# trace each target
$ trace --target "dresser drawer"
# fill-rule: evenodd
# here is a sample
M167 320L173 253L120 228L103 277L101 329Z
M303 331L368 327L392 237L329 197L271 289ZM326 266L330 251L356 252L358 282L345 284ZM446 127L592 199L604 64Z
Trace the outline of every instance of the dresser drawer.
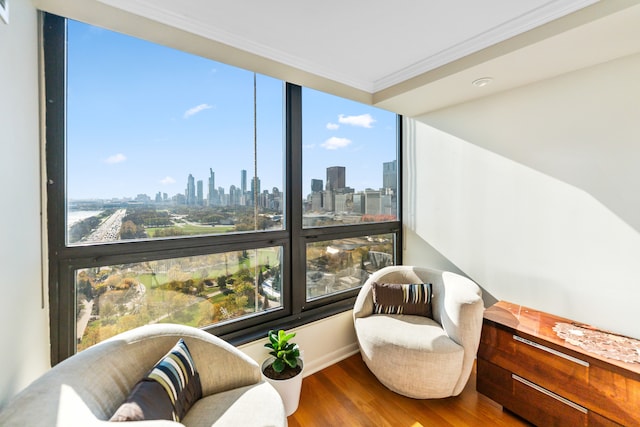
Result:
M564 426L613 427L620 427L621 425L548 390L535 384L483 359L479 358L477 362L477 391L499 403L505 408L517 414L538 426Z
M570 320L507 302L501 301L485 310L477 363L477 389L506 408L541 426L553 425L572 426L611 426L640 427L640 369L637 364L622 362L587 351L558 337L554 327L560 323L574 323Z
M589 382L592 392L585 398L589 402L589 406L598 408L598 412L626 426L640 426L640 380L623 375L619 372L611 369L606 369L600 366L591 365L589 375Z
M483 326L482 336L478 356L538 385L557 394L565 397L575 402L582 403L580 396L589 395L589 363L579 358L571 356L529 339L486 323Z
M512 374L512 380L514 403L513 411L517 413L524 418L540 426L588 426L588 411L587 409L540 386L515 374Z

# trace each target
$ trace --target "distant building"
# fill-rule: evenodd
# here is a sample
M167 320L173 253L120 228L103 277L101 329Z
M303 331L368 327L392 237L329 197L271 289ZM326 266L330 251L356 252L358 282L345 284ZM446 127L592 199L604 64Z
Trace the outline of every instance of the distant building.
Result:
M208 181L208 191L207 204L210 206L215 206L219 205L219 200L218 193L215 187L215 173L210 167L210 175Z
M151 202L151 198L148 195L144 194L138 194L134 200L135 200L135 202L145 203L149 203Z
M381 195L380 191L370 190L365 190L364 194L365 198L365 214L372 215L380 215L382 212L382 204Z
M189 205L195 205L196 203L196 197L195 180L192 174L189 174L188 178L187 187L185 191L186 204Z
M337 212L342 212L344 213L353 211L354 193L350 192L351 193L336 193L334 197L334 204L335 202L334 211Z
M235 185L231 185L229 191L229 205L232 206L236 206L240 205L243 199L243 193L241 189L236 187Z
M363 193L359 192L354 194L352 212L356 214L364 214L365 212L364 208L365 204L365 197Z
M311 179L311 191L315 193L315 192L319 192L323 191L323 181L320 179Z
M390 162L383 162L383 188L390 188L396 191L397 187L398 178L397 167L397 160L394 160Z
M389 194L385 194L381 196L381 213L385 215L397 216L397 211L396 207L395 198Z
M245 170L241 170L241 188L240 188L243 194L246 193L247 189L247 171Z
M331 190L328 190L323 193L323 200L322 198L323 206L323 210L328 212L332 212L334 211L335 203L335 192Z
M346 168L343 166L334 166L326 168L326 190L331 190L331 191L344 188L346 187Z
M197 197L196 204L200 206L204 206L203 181L198 179L197 184Z
M311 211L319 212L322 210L323 206L323 192L313 192L310 197L311 199Z
M251 200L249 200L247 204L253 206L254 204L254 200L255 194L260 194L260 180L258 177L254 177L251 181Z

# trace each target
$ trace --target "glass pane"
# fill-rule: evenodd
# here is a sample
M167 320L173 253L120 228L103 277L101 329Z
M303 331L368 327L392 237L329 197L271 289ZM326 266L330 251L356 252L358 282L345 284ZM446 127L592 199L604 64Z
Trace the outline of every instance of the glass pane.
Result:
M337 225L346 225L365 222L397 221L397 201L398 181L397 158L397 116L393 113L305 88L302 99L303 125L303 224L304 228Z
M389 234L316 242L307 244L307 276L306 280L307 300L309 300L327 295L360 287L372 273L386 266L394 264L394 234Z
M284 85L281 81L141 40L70 20L68 26L67 144L66 148L68 244L77 244L276 229L282 229L284 180L283 161L284 140L283 123Z
M280 246L207 255L79 269L75 274L78 351L126 330L150 323L177 323L200 327L242 318L280 308L282 303L281 292L282 288L281 266L283 252Z

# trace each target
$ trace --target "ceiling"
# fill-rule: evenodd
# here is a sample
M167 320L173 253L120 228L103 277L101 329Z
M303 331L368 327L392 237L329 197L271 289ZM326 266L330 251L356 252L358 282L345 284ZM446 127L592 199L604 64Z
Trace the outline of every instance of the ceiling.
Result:
M438 1L406 0L400 2L385 0L327 0L320 2L293 0L247 0L231 2L203 0L33 0L37 7L72 18L136 35L300 84L376 105L407 115L416 115L513 87L640 50L637 27L640 8L637 1L613 0L442 0ZM492 76L495 82L484 88L472 87L471 80ZM585 40L593 40L599 44L611 42L612 37L617 41L603 49L591 50ZM620 18L594 30L584 31L604 19L616 16ZM619 11L627 8L637 10L634 16ZM632 37L623 32L626 25Z
M102 2L212 39L261 56L370 92L375 92L476 51L584 7L597 0L531 0L523 1L501 0L434 1L412 0L397 2L386 0L326 0L322 1L278 0L267 2L263 0L227 1L193 0L177 2L173 0L101 0Z

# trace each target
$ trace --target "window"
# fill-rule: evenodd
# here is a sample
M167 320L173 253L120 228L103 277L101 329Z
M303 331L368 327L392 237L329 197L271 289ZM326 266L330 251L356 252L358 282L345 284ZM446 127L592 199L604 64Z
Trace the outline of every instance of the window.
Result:
M175 322L203 328L234 343L255 339L274 327L292 327L351 308L360 285L378 268L399 262L398 119L394 114L307 89L255 73L75 21L45 13L44 34L47 142L46 146L52 359L55 363L88 346L123 331L148 323ZM367 160L371 167L359 168Z
M306 296L308 303L330 295L337 295L359 288L373 271L395 262L396 235L371 233L370 223L381 223L383 231L397 226L398 216L397 204L398 200L397 147L397 118L395 114L310 89L304 88L302 92L302 175L303 179L302 226L306 237Z
M304 88L302 109L303 117L303 228L358 224L365 222L397 221L397 190L398 186L397 163L397 146L388 142L396 138L396 115L391 113L309 89Z
M283 83L277 80L137 39L70 20L67 27L66 207L67 243L71 245L131 240L282 229L284 178Z
M362 236L324 241L319 241L307 244L306 253L307 267L306 271L307 295L307 301L333 294L358 288L364 283L371 273L383 267L394 264L395 235L391 234L384 235Z
M186 324L197 327L204 327L281 308L281 271L282 247L268 247L264 248L167 259L76 269L74 280L76 292L77 322L77 349L81 350L123 331L150 323L166 322Z

